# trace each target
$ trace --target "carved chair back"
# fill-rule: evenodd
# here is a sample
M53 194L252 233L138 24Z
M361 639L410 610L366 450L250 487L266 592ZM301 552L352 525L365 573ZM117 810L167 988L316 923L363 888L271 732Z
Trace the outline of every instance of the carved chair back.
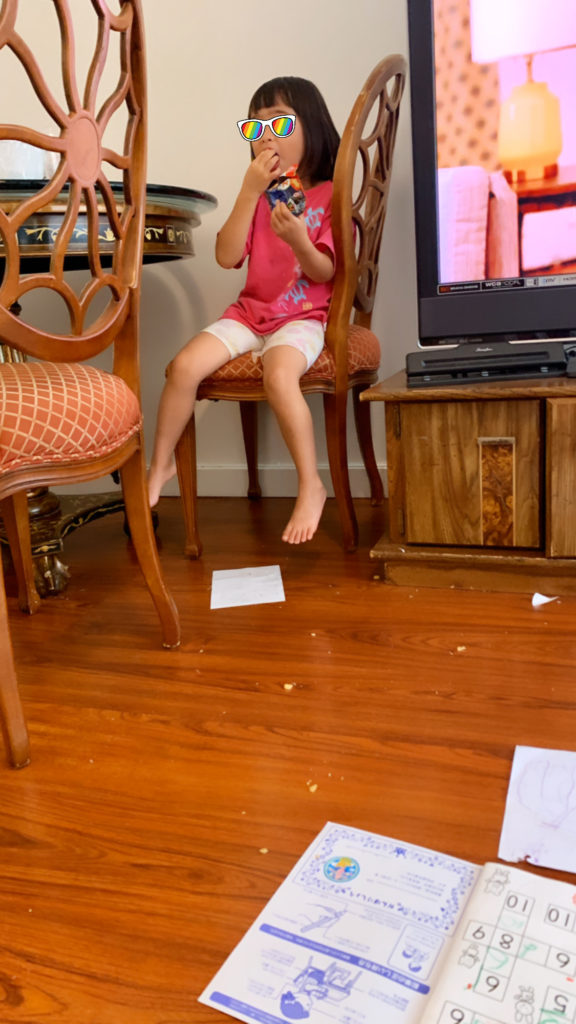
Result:
M0 336L2 341L34 358L71 362L88 359L115 342L114 370L139 395L136 316L140 279L145 207L145 73L141 0L96 0L78 5L76 0L55 0L42 6L43 13L50 9L61 50L61 81L55 89L26 38L26 17L32 18L35 12L17 0L5 0L0 5L0 87L6 96L16 59L36 95L42 128L13 123L0 125L0 139L36 146L36 155L45 155L48 173L34 194L11 186L9 203L0 196L0 252L4 264L0 292ZM64 327L58 332L41 331L28 316L26 297L40 289L48 289L62 299ZM94 52L84 84L80 82L77 73L75 21L81 13L84 31L90 5L94 16ZM86 254L88 277L76 291L65 274L66 256L79 245ZM45 267L31 271L27 257L33 250L34 233L44 244L48 233L52 240ZM107 174L117 181L113 189Z
M346 351L347 334L352 308L354 308L354 323L370 328L378 277L380 247L385 219L400 105L406 78L406 60L398 54L383 59L374 69L357 99L343 134L335 166L332 223L337 259L334 288L326 334L326 343L335 357L337 373L347 377Z

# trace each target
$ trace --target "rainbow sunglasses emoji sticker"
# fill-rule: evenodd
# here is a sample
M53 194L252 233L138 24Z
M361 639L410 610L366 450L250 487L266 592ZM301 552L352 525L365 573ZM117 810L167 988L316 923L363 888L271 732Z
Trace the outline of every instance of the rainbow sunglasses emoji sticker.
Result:
M274 135L280 138L288 137L294 130L296 119L295 115L279 115L267 120L253 118L244 119L237 122L240 133L243 139L250 142L258 140L263 134L266 126L269 126Z

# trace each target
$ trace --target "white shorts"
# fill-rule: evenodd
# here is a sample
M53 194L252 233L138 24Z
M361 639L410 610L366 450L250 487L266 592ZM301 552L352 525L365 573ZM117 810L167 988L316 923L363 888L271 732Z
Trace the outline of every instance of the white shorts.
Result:
M285 345L295 348L305 356L307 370L316 361L324 345L325 325L316 320L301 320L288 322L274 332L261 335L257 334L245 325L233 319L223 318L203 329L222 341L233 358L245 353L251 352L254 360L272 348Z

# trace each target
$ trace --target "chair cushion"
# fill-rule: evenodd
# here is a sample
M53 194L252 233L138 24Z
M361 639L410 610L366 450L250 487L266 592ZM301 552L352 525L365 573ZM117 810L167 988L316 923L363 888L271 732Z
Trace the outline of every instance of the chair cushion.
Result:
M141 425L141 413L138 399L121 378L84 364L26 362L0 364L0 473L27 465L60 463L85 460L112 452L138 431Z
M381 356L380 345L377 337L371 330L353 324L349 326L348 341L348 375L351 376L360 371L378 370ZM253 354L249 353L235 358L227 363L203 382L204 385L209 382L220 383L228 382L238 384L245 382L260 382L262 378L262 360L251 358ZM331 351L325 346L315 362L302 378L302 383L335 378L335 363Z

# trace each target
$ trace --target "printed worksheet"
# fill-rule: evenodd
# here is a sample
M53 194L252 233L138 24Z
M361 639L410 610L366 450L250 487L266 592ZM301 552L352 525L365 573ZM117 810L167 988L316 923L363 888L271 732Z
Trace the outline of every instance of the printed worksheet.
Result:
M291 1021L308 1021L312 1024L416 1024L420 1021L431 991L440 974L449 945L481 869L476 865L402 842L338 824L327 823L200 997L200 1001L250 1024L284 1024Z
M201 1001L249 1024L288 1024L297 1020L314 1024L554 1024L576 1024L576 887L501 864L474 865L433 851L349 827L328 822L200 997Z
M498 864L487 864L482 872L453 942L449 958L423 1015L421 1024L574 1024L576 1020L576 886L542 877Z

